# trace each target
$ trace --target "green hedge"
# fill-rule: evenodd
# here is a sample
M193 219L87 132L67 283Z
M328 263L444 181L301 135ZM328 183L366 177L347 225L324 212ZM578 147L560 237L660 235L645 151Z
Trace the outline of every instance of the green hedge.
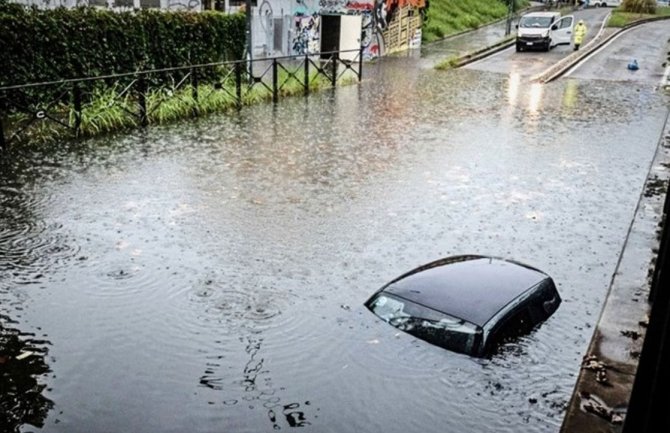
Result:
M245 19L243 14L227 15L212 11L197 13L144 10L129 12L119 12L90 8L43 10L27 8L0 0L0 87L18 84L130 72L142 69L151 69L240 59L244 51L245 39Z

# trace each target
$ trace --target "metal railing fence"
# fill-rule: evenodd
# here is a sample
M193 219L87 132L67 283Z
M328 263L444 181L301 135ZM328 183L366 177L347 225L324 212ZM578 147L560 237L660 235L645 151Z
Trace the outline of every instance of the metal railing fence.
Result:
M88 116L91 104L100 103L102 93L108 91L107 97L95 116L103 116L102 110L115 108L123 112L134 126L146 126L155 118L154 114L168 101L178 97L189 109L189 115L196 116L208 111L201 105L216 96L219 106L241 107L246 103L259 100L271 100L275 103L285 94L309 94L313 88L334 87L343 79L362 81L363 51L359 49L317 53L309 55L220 62L69 79L22 84L0 87L0 149L8 149L12 143L31 139L31 131L47 122L62 134L79 137L85 120L95 123L95 119ZM96 129L105 130L104 126L95 125Z

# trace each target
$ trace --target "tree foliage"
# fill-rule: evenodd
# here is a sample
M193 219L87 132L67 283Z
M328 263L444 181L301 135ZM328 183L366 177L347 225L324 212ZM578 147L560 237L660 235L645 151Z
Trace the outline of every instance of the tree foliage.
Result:
M625 12L637 13L654 14L656 11L656 0L623 0L621 8Z

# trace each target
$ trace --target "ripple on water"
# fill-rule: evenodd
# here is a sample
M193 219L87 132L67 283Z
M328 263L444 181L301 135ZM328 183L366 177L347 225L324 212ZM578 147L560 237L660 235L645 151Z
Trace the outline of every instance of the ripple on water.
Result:
M126 299L128 304L135 303L142 303L147 301L147 297L158 296L156 292L157 287L156 276L149 272L141 265L128 260L118 259L117 260L101 261L89 260L86 266L88 279L84 292L94 298L105 299L115 298L120 299Z
M167 315L176 321L175 325L186 330L191 334L210 333L214 329L217 335L224 337L236 337L248 330L260 332L273 328L281 328L290 331L300 326L301 319L295 315L285 314L297 300L295 295L275 285L253 286L234 278L216 277L207 277L196 280L184 288L174 291L168 295L170 299L168 307L173 313Z
M53 270L64 266L79 254L80 248L68 239L68 236L62 233L63 227L59 224L49 224L42 222L24 221L14 221L4 222L0 228L0 274L5 273L10 276L16 284L29 284L39 282L48 273L53 273Z

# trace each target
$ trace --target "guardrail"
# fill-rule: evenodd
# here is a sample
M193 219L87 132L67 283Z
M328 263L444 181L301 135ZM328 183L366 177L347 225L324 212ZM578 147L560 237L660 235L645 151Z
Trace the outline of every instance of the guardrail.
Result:
M318 82L321 87L329 85L333 87L344 77L360 81L362 77L363 59L363 49L315 53L310 55L281 57L223 62L146 70L124 73L13 85L0 87L0 149L6 150L13 143L30 138L30 130L43 122L50 122L61 131L73 137L79 137L82 132L82 119L88 104L92 103L102 89L115 89L113 96L106 103L108 108L120 108L136 126L146 126L163 103L175 97L184 100L190 108L190 115L197 116L202 113L198 104L215 94L226 104L240 108L248 97L272 100L275 104L283 93L310 93L310 89ZM285 90L290 86L294 86L291 92Z

